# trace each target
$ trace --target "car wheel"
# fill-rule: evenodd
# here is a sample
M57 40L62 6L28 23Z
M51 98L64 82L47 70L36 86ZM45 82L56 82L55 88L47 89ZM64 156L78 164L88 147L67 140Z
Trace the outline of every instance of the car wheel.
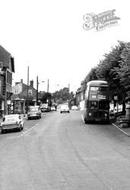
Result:
M22 125L21 130L23 130L23 126Z
M3 129L1 129L1 133L4 134L5 132L5 130Z
M21 125L21 132L23 129L23 125Z
M21 125L18 129L17 127L18 131L21 131Z
M19 130L20 131L24 130L23 129L23 125L20 125Z

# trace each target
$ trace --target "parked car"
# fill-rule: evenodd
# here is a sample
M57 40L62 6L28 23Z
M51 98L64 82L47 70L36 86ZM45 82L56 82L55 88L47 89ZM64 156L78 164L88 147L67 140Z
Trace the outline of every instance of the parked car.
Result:
M21 116L18 114L9 114L11 115L7 115L3 116L2 121L0 124L1 132L2 133L8 130L14 129L18 129L19 131L23 130L24 125L24 121L22 117L23 116Z
M51 106L51 111L56 111L56 107L55 106Z
M60 113L70 113L70 110L68 105L66 104L62 104L64 105L61 105L60 109Z
M39 106L31 106L30 105L29 110L27 114L27 118L28 120L33 118L36 119L40 119L41 117L41 110Z
M51 107L49 106L47 105L49 104L44 103L46 104L43 104L40 106L41 112L47 112L51 111Z
M75 105L74 104L71 108L71 110L78 110L78 107Z

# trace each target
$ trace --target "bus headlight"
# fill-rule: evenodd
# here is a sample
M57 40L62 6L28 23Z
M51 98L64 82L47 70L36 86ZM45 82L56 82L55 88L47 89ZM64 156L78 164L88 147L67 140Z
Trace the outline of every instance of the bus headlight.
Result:
M92 113L90 112L87 114L90 116L92 116Z
M104 117L107 117L107 113L103 114L106 116Z

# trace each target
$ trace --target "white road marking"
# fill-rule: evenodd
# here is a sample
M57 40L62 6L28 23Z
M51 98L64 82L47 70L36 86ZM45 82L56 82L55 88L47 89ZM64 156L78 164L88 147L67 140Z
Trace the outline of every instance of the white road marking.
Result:
M21 136L26 135L28 133L37 126L39 125L37 124L36 124L27 130L22 132L23 133L19 135Z
M9 139L14 139L19 138L25 135L26 135L37 126L40 125L38 123L36 124L27 130L26 131L22 131L18 136L11 136L7 138Z
M130 137L130 135L123 130L113 123L111 124L114 126L122 132L129 137Z

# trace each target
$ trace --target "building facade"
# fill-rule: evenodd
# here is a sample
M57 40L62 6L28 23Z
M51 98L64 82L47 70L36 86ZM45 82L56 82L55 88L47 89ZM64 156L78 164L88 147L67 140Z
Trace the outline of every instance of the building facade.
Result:
M15 71L14 64L14 59L8 51L6 50L1 46L0 47L0 116L2 116L4 114L8 114L8 113L10 109L11 97L13 93L12 90L12 76Z
M14 87L13 85L13 89L12 104L12 112L15 113L21 113L25 114L27 111L27 107L31 105L35 105L36 103L36 97L37 91L34 87L33 80L30 81L30 85L29 86L24 83L22 79L21 80L20 82L16 82L15 85Z

